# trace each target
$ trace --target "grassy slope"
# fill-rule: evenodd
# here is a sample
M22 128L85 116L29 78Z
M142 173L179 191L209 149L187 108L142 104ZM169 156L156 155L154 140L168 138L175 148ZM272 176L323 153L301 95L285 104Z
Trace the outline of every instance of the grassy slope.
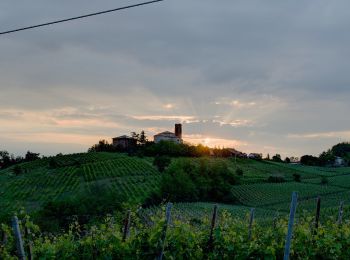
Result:
M106 185L111 189L116 189L127 195L131 203L140 203L153 190L159 188L160 174L152 165L152 160L148 158L143 159L119 154L97 153L79 154L56 157L61 167L54 169L48 168L49 158L21 165L25 173L19 176L14 176L11 168L0 172L0 206L2 213L11 213L23 206L29 211L38 209L44 202L59 199L66 196L71 196L84 189L90 189L94 184ZM260 162L252 160L227 159L230 168L234 171L238 168L243 169L244 174L241 180L242 185L232 187L241 205L220 205L235 215L245 215L251 206L257 208L258 215L273 215L269 213L279 210L287 212L292 191L298 191L302 201L298 204L300 209L314 209L315 196L322 195L324 207L335 207L341 200L345 200L350 194L350 168L330 168L308 167L269 162ZM185 215L206 214L211 211L212 203L196 203L192 204L180 203L175 207ZM267 178L272 174L283 175L288 182L280 184L274 184L266 183ZM302 183L293 183L293 176L296 173L301 175ZM321 176L327 176L329 181L328 185L320 185Z
M147 160L127 156L121 154L94 153L90 154L83 154L69 155L55 158L63 167L52 169L48 168L49 159L45 159L29 163L22 164L21 167L25 173L18 176L14 176L11 168L0 171L0 206L2 213L11 213L18 210L23 207L30 211L37 209L44 203L51 200L56 200L68 196L73 196L78 192L84 189L90 189L94 184L106 185L111 189L118 189L128 197L131 202L138 203L142 201L147 196L149 192L157 187L160 179L160 175Z

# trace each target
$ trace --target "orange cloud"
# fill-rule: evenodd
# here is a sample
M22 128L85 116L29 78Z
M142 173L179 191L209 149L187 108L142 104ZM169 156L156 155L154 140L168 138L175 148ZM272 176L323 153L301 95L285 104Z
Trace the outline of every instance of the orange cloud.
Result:
M306 139L325 138L346 138L344 139L350 138L350 131L334 131L332 132L323 132L317 133L299 134L288 134L287 138L293 138Z
M210 136L200 135L184 135L184 140L187 142L194 144L202 144L209 147L213 148L216 147L221 147L234 148L241 149L248 145L246 143L239 140L227 139Z
M189 123L191 122L195 122L197 121L194 116L180 115L169 115L171 116L163 115L143 115L139 116L135 115L137 116L129 116L132 118L138 120L144 120L159 121L163 120L168 121L177 121Z

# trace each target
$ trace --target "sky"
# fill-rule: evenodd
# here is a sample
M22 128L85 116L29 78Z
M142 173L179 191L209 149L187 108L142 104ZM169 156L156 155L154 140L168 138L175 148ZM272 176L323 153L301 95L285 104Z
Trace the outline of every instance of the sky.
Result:
M150 139L156 133L167 130L173 131L175 123L183 122L184 141L222 147L234 147L244 152L277 153L286 156L317 155L338 142L350 140L350 122L348 118L350 90L349 60L350 54L350 2L343 0L332 1L320 0L268 0L166 0L160 3L51 26L0 36L0 150L7 150L15 154L22 154L29 150L46 154L83 152L99 140L145 130ZM24 1L20 4L10 0L0 0L0 32L6 30L138 3L133 0L96 0Z

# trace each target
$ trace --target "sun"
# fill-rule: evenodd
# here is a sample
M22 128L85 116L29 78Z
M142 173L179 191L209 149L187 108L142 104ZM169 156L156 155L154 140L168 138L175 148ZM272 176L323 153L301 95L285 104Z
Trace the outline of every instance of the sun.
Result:
M209 146L212 141L209 137L207 137L203 140L203 144L207 146Z

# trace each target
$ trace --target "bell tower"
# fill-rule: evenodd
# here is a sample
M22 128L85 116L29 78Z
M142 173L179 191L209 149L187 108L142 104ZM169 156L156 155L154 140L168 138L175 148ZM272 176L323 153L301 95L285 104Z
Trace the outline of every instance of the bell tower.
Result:
M182 124L175 124L175 136L181 139L182 139Z

